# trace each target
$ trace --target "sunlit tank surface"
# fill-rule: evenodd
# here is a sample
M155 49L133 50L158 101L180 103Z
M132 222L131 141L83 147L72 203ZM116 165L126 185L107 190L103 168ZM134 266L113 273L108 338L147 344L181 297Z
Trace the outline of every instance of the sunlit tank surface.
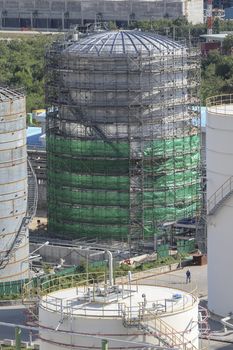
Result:
M211 312L223 316L229 315L233 309L233 300L232 296L233 282L229 275L233 261L232 251L233 237L232 233L233 221L232 211L233 203L233 138L233 95L219 95L211 98L207 100L206 150L207 172L207 197L208 205L207 207L209 216L207 221L208 227L208 307Z
M0 243L0 282L7 281L15 281L20 279L24 279L28 277L28 263L29 247L28 232L26 231L21 243L16 250L4 268L8 254L12 251L14 245L17 243L16 240L22 221L26 214L27 204L27 162L26 139L26 112L25 97L22 93L4 88L0 88Z
M41 350L50 350L71 348L86 349L100 349L102 339L109 339L109 349L144 349L150 347L158 346L183 350L188 349L197 350L199 345L198 340L198 300L193 293L191 284L185 285L178 281L174 282L173 276L174 289L169 282L167 287L162 286L165 282L161 280L155 280L152 285L119 284L112 286L101 283L83 286L83 283L76 284L75 288L63 289L47 293L41 298L39 312ZM58 286L58 280L49 285ZM69 279L70 286L74 280Z

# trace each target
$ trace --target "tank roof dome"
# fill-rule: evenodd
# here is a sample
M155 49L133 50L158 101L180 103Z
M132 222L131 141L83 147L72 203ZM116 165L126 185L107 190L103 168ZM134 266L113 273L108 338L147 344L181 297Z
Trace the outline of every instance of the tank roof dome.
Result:
M134 55L143 54L147 55L151 53L157 54L173 52L184 48L185 47L176 42L165 37L152 33L144 32L137 30L121 30L119 31L106 31L89 35L75 42L68 47L65 51L80 54L90 54L99 56L104 55L120 55L129 54Z

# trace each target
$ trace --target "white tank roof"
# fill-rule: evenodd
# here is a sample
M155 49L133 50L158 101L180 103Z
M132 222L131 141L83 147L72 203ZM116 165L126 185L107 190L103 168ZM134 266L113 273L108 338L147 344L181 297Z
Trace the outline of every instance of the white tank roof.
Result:
M179 312L191 307L193 304L193 297L191 294L172 288L167 288L155 286L140 285L138 286L133 285L130 287L125 284L124 288L115 286L108 288L107 295L105 289L100 288L99 291L92 288L82 287L59 290L48 294L42 298L41 306L52 311L58 311L62 304L63 312L72 311L72 315L95 316L99 317L111 316L113 317L119 315L119 306L122 302L127 307L133 308L137 313L139 305L145 303L145 308L162 313Z
M168 54L178 50L185 49L185 47L174 41L162 36L152 33L144 32L137 30L121 30L119 31L105 31L100 33L96 33L85 37L72 44L65 51L73 53L82 54L90 54L98 56L105 55L125 55L131 54L133 55L144 54L142 55L167 53Z

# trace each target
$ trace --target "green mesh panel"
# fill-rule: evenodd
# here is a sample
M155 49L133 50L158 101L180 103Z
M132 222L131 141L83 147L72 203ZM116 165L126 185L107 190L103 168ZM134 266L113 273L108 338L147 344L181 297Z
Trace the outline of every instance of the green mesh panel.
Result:
M93 237L121 239L127 240L129 232L130 217L129 213L130 203L130 182L129 175L130 171L129 146L128 142L113 142L111 147L109 143L99 140L75 140L65 139L60 136L51 136L47 138L48 160L48 206L49 230L59 236L84 237ZM172 221L195 216L199 208L200 178L198 170L200 161L199 153L200 147L200 140L198 134L185 137L163 140L156 140L145 145L144 156L144 189L143 196L138 195L138 206L144 206L144 237L150 237L158 232L156 225L168 221ZM136 165L131 163L131 167Z

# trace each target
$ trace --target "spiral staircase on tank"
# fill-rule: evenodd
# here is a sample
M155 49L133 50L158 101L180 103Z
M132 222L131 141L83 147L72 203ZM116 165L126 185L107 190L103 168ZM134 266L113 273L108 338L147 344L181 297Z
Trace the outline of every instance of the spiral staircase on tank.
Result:
M212 196L209 198L208 203L208 215L214 215L217 210L221 207L228 198L230 198L233 193L233 176L231 176L218 188L216 192L214 192Z
M32 166L28 158L27 163L28 185L27 203L27 207L26 216L24 217L23 218L16 235L12 242L10 247L9 248L6 252L5 256L0 258L0 270L4 269L12 258L17 250L21 244L27 232L27 229L28 225L35 215L36 213L38 197L38 187L37 182L36 175Z

